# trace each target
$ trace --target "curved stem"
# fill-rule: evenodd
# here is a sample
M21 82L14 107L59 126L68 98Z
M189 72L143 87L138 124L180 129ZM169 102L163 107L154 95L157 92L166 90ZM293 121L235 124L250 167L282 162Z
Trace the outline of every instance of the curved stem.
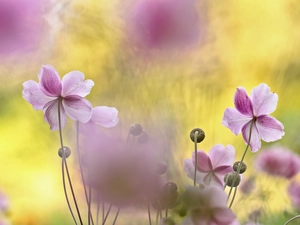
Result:
M62 134L61 119L60 111L62 99L60 97L58 100L58 114L59 132L60 140L62 152L62 172L63 186L68 207L75 223L77 225L77 222L74 215L72 210L70 204L67 193L65 181L64 168L66 171L68 180L71 192L74 202L75 206L80 222L81 225L83 225L83 224L78 206L74 192L70 176L69 172L66 158L65 153L63 142Z
M111 203L110 205L104 219L102 223L102 225L104 225L107 219L111 209L112 205Z
M150 204L148 200L148 213L149 225L152 225L151 218L150 208Z
M288 220L284 225L287 225L291 222L295 220L300 218L300 215L296 215L298 216L295 216Z
M196 186L196 179L197 167L198 163L197 150L197 141L198 131L195 131L194 136L194 141L195 157L195 162L194 177L194 186Z
M113 225L115 225L116 222L121 208L119 207L116 214L114 221L113 220Z

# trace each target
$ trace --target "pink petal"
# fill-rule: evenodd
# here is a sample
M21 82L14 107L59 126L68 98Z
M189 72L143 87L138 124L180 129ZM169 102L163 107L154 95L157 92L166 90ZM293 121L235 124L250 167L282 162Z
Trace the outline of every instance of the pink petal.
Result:
M205 199L203 203L205 203L205 206L209 208L224 207L226 207L227 197L227 196L222 187L218 186L210 185L212 186L205 187L205 188L201 190L202 195Z
M260 135L257 128L255 122L252 127L251 136L250 144L251 150L253 152L254 152L258 151L261 147L261 140ZM250 132L250 126L251 122L250 122L244 126L242 130L242 134L245 142L247 145L248 141Z
M54 100L49 102L44 106L44 119L45 119L47 123L49 123L51 131L52 130L58 130L59 128L58 109L58 100ZM60 107L61 126L62 129L65 125L66 121L66 115L65 111L63 107Z
M68 96L63 99L62 103L67 115L72 119L80 122L85 123L89 121L92 115L92 106L90 102L83 98L78 96Z
M184 170L189 178L193 180L194 180L194 177L195 167L193 162L192 159L185 159L184 162ZM196 177L196 183L201 184L203 181L203 179L206 174L207 173L202 173L198 171L197 170Z
M213 212L212 219L216 224L221 225L228 225L232 223L236 218L236 217L231 210L225 207L217 207L219 208L215 208Z
M242 114L251 117L253 117L253 109L251 101L247 94L245 89L242 87L238 87L240 88L237 88L234 98L234 102L236 109Z
M82 72L78 71L74 71L67 73L62 79L62 96L64 97L72 95L77 95L81 97L84 97L90 93L91 89L94 85L94 82L91 80L85 80L84 82L84 75Z
M285 132L284 131L284 127L282 123L273 117L272 116L268 116L264 115L266 116L261 116L257 118L256 125L260 135L262 139L263 140L267 142L275 141L280 139L284 136Z
M32 105L34 109L39 110L43 109L44 105L48 102L55 99L56 98L46 96L40 89L38 83L32 80L30 80L25 82L24 81L23 86L24 88L22 92L23 98L28 101Z
M223 187L224 183L224 175L223 177L219 176L218 177L215 173L211 172L209 173L208 173L204 176L203 181L204 186L208 186L212 185L219 186Z
M60 78L56 70L50 65L43 65L39 72L39 75L38 75L40 82L40 88L43 93L48 96L53 97L57 97L61 95L61 92L62 88Z
M214 172L216 175L220 175L224 177L226 174L233 171L232 165L221 165L223 166L219 166L214 169Z
M222 124L228 128L236 135L238 135L241 131L244 125L248 123L248 122L252 120L252 117L243 115L235 109L233 108L227 108L224 113Z
M212 165L211 161L209 157L204 151L200 150L198 150L197 153L198 162L197 163L197 169L199 172L203 172L206 173L212 171ZM195 154L194 152L192 156L193 162L194 164L195 162Z
M270 92L270 87L269 89L268 85L262 83L262 84L259 85L252 90L251 95L253 106L253 108L255 116L266 115L271 113L274 112L277 106L278 99L278 95L276 93Z
M86 123L82 123L78 122L79 123L77 128L79 133L85 135L85 136L89 136L95 134L99 133L98 132L98 128L96 124L90 121Z
M116 126L119 120L118 115L118 111L116 108L112 107L103 106L99 106L94 108L93 107L93 111L91 121L101 126L108 128Z
M223 145L219 144L213 147L208 154L210 159L212 163L213 168L224 165L229 165L233 164L235 155L235 150L233 146L231 145L227 145L225 148Z

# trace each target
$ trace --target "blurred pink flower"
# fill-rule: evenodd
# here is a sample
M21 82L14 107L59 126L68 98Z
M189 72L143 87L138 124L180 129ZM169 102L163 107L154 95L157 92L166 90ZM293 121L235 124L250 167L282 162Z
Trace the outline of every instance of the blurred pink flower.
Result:
M116 126L119 120L118 115L118 111L117 109L113 107L101 106L97 106L92 109L92 116L90 120L86 123L80 123L79 126L79 132L85 135L89 135L94 133L94 134L98 132L98 128L97 125L99 125L103 127L108 128Z
M24 88L22 93L25 100L32 104L33 108L37 110L43 110L45 119L50 125L51 130L55 130L59 129L58 116L58 108L60 103L61 126L64 127L66 120L66 114L72 119L85 123L89 121L92 115L92 108L91 103L83 98L89 94L91 89L94 84L93 80L88 80L84 81L84 73L77 71L72 71L65 75L61 80L56 70L50 65L43 65L38 75L40 83L38 83L32 80L27 81L22 84Z
M268 148L261 152L257 157L255 163L256 168L261 171L262 171L271 175L284 177L289 179L295 176L300 170L300 157L296 154L292 152L288 149L280 146L275 146Z
M131 148L122 144L122 141L115 136L112 138L102 134L92 135L94 136L85 137L82 148L85 152L82 159L83 163L87 168L89 183L93 189L97 191L100 199L105 202L113 204L120 207L125 206L145 203L145 199L150 198L162 188L165 182L156 171L158 160L152 148L150 152L143 146L148 144L137 144Z
M219 185L224 185L224 178L226 174L233 171L232 165L234 161L235 154L235 150L233 146L229 145L225 147L219 144L214 146L207 155L204 151L201 150L197 151L198 162L197 169L197 183L202 184L205 186L212 184ZM195 153L193 153L192 159L185 159L184 164L184 169L186 173L189 178L194 179L195 157Z
M183 201L187 207L190 212L190 214L183 220L182 225L239 225L235 215L233 213L226 205L227 201L227 196L221 187L212 185L201 189L194 186L187 186L186 191L182 196Z
M39 0L1 0L0 3L0 55L14 53L21 53L26 52L32 50L37 47L41 38L45 26L45 22L43 16L44 12L43 3L45 4L46 2Z
M200 24L199 20L199 16L194 6L194 0L139 0L130 13L129 26L131 29L130 37L141 47L160 48L177 47L181 45L184 45L195 42L199 37L199 28Z
M300 183L293 181L295 182L291 182L288 187L288 193L291 199L293 206L298 210L300 210Z
M278 99L278 95L270 91L270 89L267 85L262 83L253 89L250 96L248 96L244 87L237 88L234 99L235 108L227 108L224 113L222 124L230 129L236 135L242 132L243 137L246 144L248 143L248 140L250 131L251 123L253 123L251 136L250 145L252 152L258 151L261 147L261 139L267 142L275 141L281 139L284 134L284 127L282 123L273 117L268 115L269 114L275 111L277 105Z
M243 194L249 194L254 190L255 186L255 182L254 177L251 177L247 179L243 179L240 185L239 184L239 188Z

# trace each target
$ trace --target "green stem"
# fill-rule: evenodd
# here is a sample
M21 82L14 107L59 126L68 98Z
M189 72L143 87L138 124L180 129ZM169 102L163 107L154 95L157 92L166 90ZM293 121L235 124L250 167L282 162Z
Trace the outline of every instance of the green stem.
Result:
M287 225L291 222L295 220L300 218L300 215L296 215L298 216L295 216L287 221L284 225Z
M111 209L112 205L111 203L110 205L104 219L102 223L102 225L104 225L107 219Z
M152 225L151 219L150 208L150 204L148 200L148 206L147 204L148 208L148 213L149 225Z
M120 207L119 207L116 214L115 218L113 222L113 225L115 225L116 222L120 211Z
M194 136L194 141L195 157L195 161L194 176L194 186L196 186L196 179L197 167L198 163L197 150L197 141L198 131L195 131Z

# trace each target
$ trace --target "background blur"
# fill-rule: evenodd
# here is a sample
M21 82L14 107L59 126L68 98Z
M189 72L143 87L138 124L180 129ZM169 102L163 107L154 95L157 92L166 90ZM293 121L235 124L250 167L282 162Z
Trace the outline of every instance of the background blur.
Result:
M26 26L31 28L22 35L34 34L35 44L22 52L17 49L1 53L0 68L0 190L9 199L9 209L6 215L15 225L44 225L72 224L62 190L60 165L61 161L57 154L59 146L59 132L52 132L43 118L43 113L35 111L30 104L22 98L22 83L30 79L38 81L37 74L42 64L52 64L62 76L72 70L81 70L88 79L93 79L96 83L87 99L95 105L104 105L116 107L119 111L120 122L116 129L126 134L129 125L138 122L163 144L163 158L170 164L168 175L169 180L178 181L182 192L185 184L192 184L192 181L186 178L183 168L183 160L192 156L193 144L189 139L189 130L200 126L206 133L206 138L199 148L208 152L214 144L234 144L239 160L245 148L241 135L237 137L221 124L225 107L233 107L233 97L236 87L243 86L250 92L253 87L266 82L279 97L277 110L272 114L285 125L285 136L279 143L300 154L299 121L300 111L300 4L298 0L266 0L220 1L195 0L195 6L201 19L199 40L191 47L183 49L162 50L140 49L130 42L132 38L128 30L130 21L126 16L130 8L136 1L102 0L34 1L40 7L33 13L34 17ZM283 224L283 221L296 214L293 210L286 192L287 181L283 179L274 179L259 174L251 167L256 155L248 151L246 159L249 169L242 179L257 175L258 194L244 201L238 193L240 200L233 209L241 221L247 221L248 216L253 210L262 209L264 224ZM69 120L64 131L67 145L74 147L73 130L73 122ZM76 171L72 171L76 179ZM76 164L72 168L76 170Z

